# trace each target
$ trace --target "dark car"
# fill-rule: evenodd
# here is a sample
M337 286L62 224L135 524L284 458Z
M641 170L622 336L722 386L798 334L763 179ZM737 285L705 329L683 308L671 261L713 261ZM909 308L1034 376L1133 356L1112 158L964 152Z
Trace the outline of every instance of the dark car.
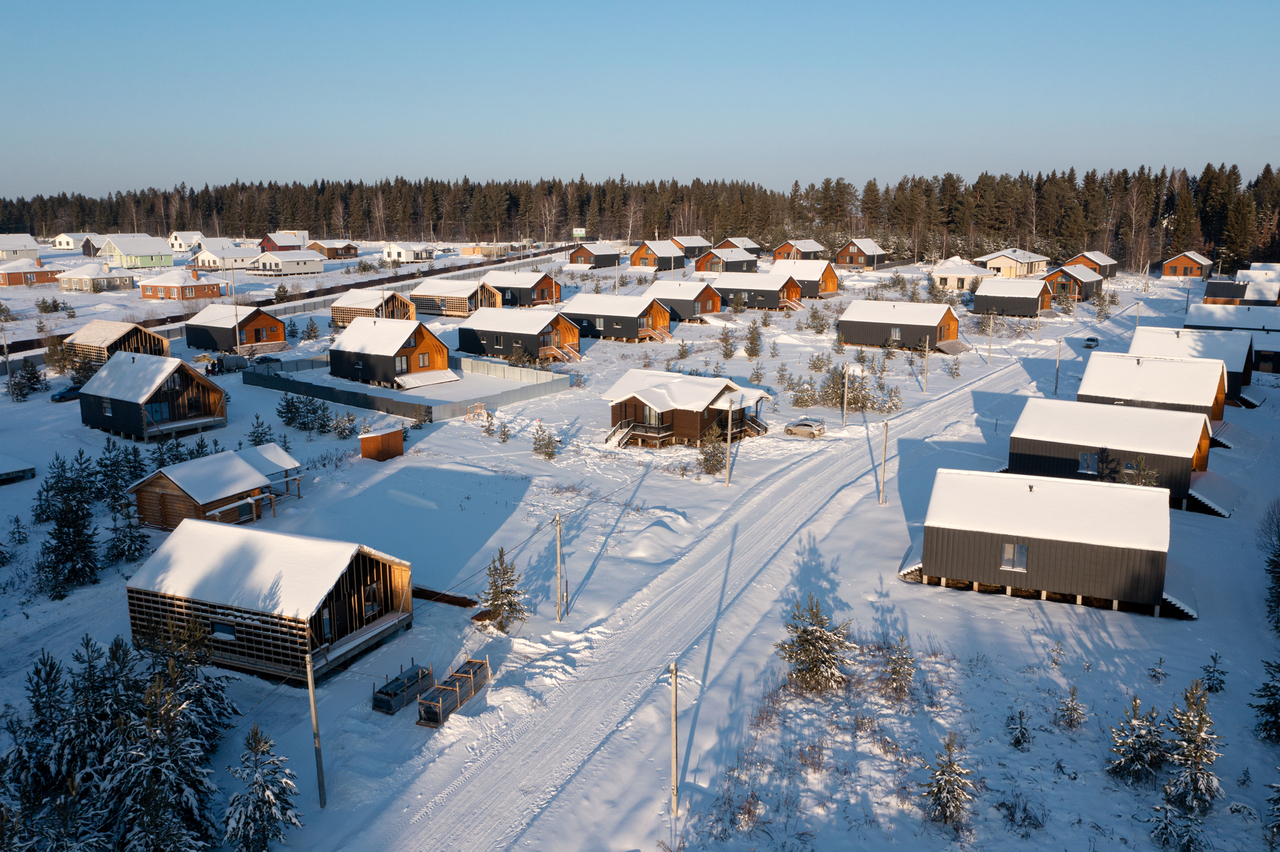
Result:
M272 363L281 363L281 359L270 355L260 355L253 359L252 363L256 365Z
M51 401L55 403L59 403L79 400L81 393L81 387L77 386L72 386L56 392L51 396Z

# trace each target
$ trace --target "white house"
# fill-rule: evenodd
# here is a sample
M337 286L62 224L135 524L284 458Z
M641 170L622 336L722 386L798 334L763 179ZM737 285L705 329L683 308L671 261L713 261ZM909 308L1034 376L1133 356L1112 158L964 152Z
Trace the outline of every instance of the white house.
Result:
M229 270L234 269L252 269L255 260L262 254L257 248L247 248L231 247L229 248L207 248L200 251L191 259L192 264L203 269Z
M99 236L93 232L65 232L56 236L53 241L53 248L60 251L78 251L82 249L85 239L91 236Z
M1009 248L976 258L974 263L996 272L1000 277L1017 278L1026 278L1044 273L1047 269L1048 257L1024 250Z
M251 268L256 274L276 276L324 273L324 257L316 252L308 250L299 251L286 251L264 252L254 261Z
M127 290L132 288L136 279L134 275L126 270L110 268L104 264L94 262L75 267L56 276L62 291L102 292L113 290Z
M39 258L39 246L33 237L27 234L0 234L0 260L15 260L25 258L35 260Z
M982 279L998 275L996 271L972 264L957 256L953 256L936 264L932 271L935 282L945 289L965 290L970 288Z
M409 263L424 262L432 260L434 255L432 248L428 243L399 242L387 244L383 250L383 257L389 263L395 261L402 264Z
M204 238L200 231L173 231L168 239L168 243L173 251L190 251L194 245Z

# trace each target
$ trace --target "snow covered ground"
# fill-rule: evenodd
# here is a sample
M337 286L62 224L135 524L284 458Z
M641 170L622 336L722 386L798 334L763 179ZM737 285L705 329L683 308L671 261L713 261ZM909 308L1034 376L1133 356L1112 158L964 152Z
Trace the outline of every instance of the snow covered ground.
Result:
M214 761L222 789L246 728L256 720L299 774L306 828L293 834L290 847L313 850L454 849L653 849L658 845L737 849L948 848L955 835L923 821L916 787L949 729L961 733L964 762L981 782L966 843L982 848L1150 848L1145 818L1159 794L1116 785L1102 772L1112 726L1133 693L1165 712L1216 650L1228 671L1226 691L1209 699L1224 753L1215 767L1228 794L1205 824L1218 849L1260 849L1260 824L1228 811L1231 801L1265 812L1266 783L1280 781L1280 753L1253 737L1249 698L1276 646L1263 618L1264 575L1251 533L1280 473L1275 444L1280 427L1274 398L1257 410L1227 408L1235 449L1213 449L1209 466L1247 494L1232 519L1173 512L1171 557L1189 569L1200 620L1181 621L922 586L897 579L919 538L934 471L942 466L994 471L1005 464L1009 431L1027 397L1055 395L1055 358L1062 338L1058 398L1073 398L1084 365L1083 338L1098 336L1102 351L1125 351L1141 302L1141 323L1180 326L1185 294L1179 286L1123 277L1114 283L1123 301L1110 320L1096 324L1090 307L1013 336L975 339L951 379L940 356L930 359L928 387L903 355L889 362L889 383L902 388L903 410L890 417L885 504L879 502L883 416L819 410L830 428L824 440L786 437L780 427L799 414L785 394L763 412L770 434L735 445L731 484L696 476L695 450L606 449L609 410L597 395L627 369L674 358L680 339L695 349L682 366L746 381L752 365L741 352L725 361L716 340L721 324L678 327L669 345L586 342L581 371L587 386L500 409L513 434L508 444L482 435L478 424L455 419L412 432L406 456L382 464L351 458L355 442L289 432L295 456L312 464L302 500L287 501L264 528L357 541L412 561L415 583L472 595L483 587L483 568L501 546L516 558L534 615L508 638L472 627L468 611L420 601L414 628L318 686L329 806L318 808L306 692L243 676L232 691L244 715ZM863 637L905 633L921 662L914 698L896 707L863 687L817 701L772 699L784 671L772 648L793 600L812 591ZM129 567L108 569L99 583L55 604L24 592L21 565L0 572L7 592L0 607L0 696L17 704L25 673L42 647L65 658L85 631L104 641L128 630L123 586ZM438 731L417 726L411 708L390 719L369 709L370 690L412 659L441 673L467 657L489 657L495 680ZM77 405L55 405L43 394L22 405L0 400L2 451L45 467L53 453L98 452L105 436L80 426ZM831 352L832 335L796 329L803 312L764 329L766 386L780 367L807 375L809 356ZM228 428L208 435L234 447L258 412L272 424L279 394L223 377L231 396ZM669 665L679 663L680 818L669 820ZM714 840L718 814L747 788L725 783L750 776L762 806L749 829ZM1051 725L1052 706L1074 684L1090 714L1084 727L1069 735ZM1046 817L1044 830L1011 831L996 805L1016 792ZM564 518L564 552L571 592L564 623L555 622L555 512ZM1012 706L1030 712L1036 740L1025 754L1008 746L1003 724ZM0 488L0 515L28 517L36 481ZM562 451L549 463L531 454L531 434L539 420L559 437ZM841 304L889 273L850 276ZM720 316L743 337L751 312ZM324 339L296 347L287 358L323 351ZM1169 678L1157 685L1146 672L1162 658ZM378 427L398 419L358 411ZM456 320L431 321L445 339ZM1235 784L1247 766L1254 785ZM853 673L870 677L863 657Z

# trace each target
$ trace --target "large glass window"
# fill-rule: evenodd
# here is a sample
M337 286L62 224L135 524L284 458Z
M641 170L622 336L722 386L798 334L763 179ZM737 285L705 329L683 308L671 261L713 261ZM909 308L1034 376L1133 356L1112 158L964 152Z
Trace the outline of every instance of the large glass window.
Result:
M1006 570L1023 572L1027 571L1027 558L1028 546L1014 543L1004 543L1002 550L1001 570Z
M1079 452L1079 465L1078 472L1096 475L1098 472L1098 464L1099 458L1098 453Z

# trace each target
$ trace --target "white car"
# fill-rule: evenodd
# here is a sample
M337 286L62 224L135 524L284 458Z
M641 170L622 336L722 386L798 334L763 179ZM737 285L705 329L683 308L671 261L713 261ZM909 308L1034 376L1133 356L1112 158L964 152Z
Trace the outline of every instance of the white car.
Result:
M785 426L785 434L790 435L806 435L811 438L815 439L825 434L826 429L824 421L818 418L803 418Z

